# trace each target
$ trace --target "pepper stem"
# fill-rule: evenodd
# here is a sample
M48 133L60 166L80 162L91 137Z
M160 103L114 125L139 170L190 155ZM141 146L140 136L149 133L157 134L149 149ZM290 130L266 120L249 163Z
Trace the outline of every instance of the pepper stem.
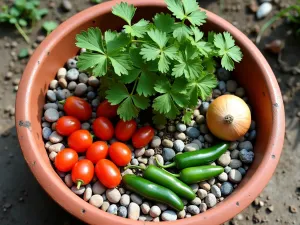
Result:
M81 189L80 188L83 183L83 181L79 180L77 182L77 189Z
M161 169L163 170L169 174L175 177L180 177L180 174L175 174L170 172L163 168Z
M229 124L231 124L233 122L234 118L232 115L229 114L224 117L224 121Z
M129 165L124 168L125 170L129 168L130 169L138 169L145 170L145 168L135 165Z
M156 162L159 167L164 168L168 168L173 167L177 164L174 162L173 162L167 165L162 165L158 160L156 156L155 158Z
M65 100L57 101L61 104L64 105L66 101L67 100Z

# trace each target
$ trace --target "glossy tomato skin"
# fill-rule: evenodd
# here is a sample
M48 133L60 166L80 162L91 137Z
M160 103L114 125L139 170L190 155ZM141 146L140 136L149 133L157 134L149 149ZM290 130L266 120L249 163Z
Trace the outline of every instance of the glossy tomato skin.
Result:
M80 121L76 118L72 116L64 116L60 118L59 118L56 125L56 130L60 135L67 136L71 135L74 131L79 130L80 130L81 126L81 125Z
M67 115L75 117L81 121L85 121L91 118L92 114L92 108L90 104L86 101L78 97L72 96L66 99L64 106L64 110Z
M99 160L95 167L95 171L96 175L99 180L105 187L110 188L114 188L120 184L121 180L121 176L120 171L116 165L111 161L107 159L103 159Z
M65 148L59 152L55 158L54 164L57 169L62 172L66 172L71 171L74 166L78 161L78 156L77 152L72 149L68 148Z
M110 120L105 117L100 117L96 119L95 119L92 126L94 132L96 136L102 140L106 141L112 139L112 138L114 134L114 128Z
M94 167L93 163L89 160L85 159L81 159L83 160L78 161L74 166L71 173L71 176L74 183L78 183L80 180L82 186L90 183L93 178L94 174Z
M100 141L96 141L98 142L94 142L88 149L86 153L86 158L90 160L91 161L95 164L101 159L103 159L107 157L108 153L108 144L107 146L106 142Z
M91 134L86 130L78 130L74 132L68 137L68 146L76 151L76 152L81 153L85 152L92 144L93 140Z
M97 117L105 117L111 119L117 116L117 113L118 105L112 105L107 101L109 100L103 100L105 101L101 102L97 108L96 115L97 113Z
M141 148L146 146L151 141L154 136L154 129L150 126L146 126L137 130L134 134L132 138L132 143L135 148Z
M126 121L120 120L117 124L115 130L115 135L118 140L123 141L128 141L132 136L136 130L137 124L135 120Z
M131 151L127 145L123 143L119 142L115 142L111 145L110 146L108 150L109 154L109 155L113 162L118 166L126 166L131 160L131 155L132 157Z

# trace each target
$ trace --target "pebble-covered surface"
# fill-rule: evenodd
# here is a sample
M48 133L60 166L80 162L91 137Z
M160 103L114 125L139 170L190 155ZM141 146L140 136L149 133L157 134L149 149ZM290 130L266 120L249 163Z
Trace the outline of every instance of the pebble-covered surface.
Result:
M194 200L190 202L183 200L185 206L183 211L177 212L170 208L164 205L144 199L138 195L127 190L122 185L113 189L107 189L95 178L91 184L77 188L72 182L70 174L58 172L58 174L75 194L81 197L92 205L107 212L118 216L135 220L150 221L170 221L190 217L206 211L215 206L234 191L245 175L254 158L253 146L256 136L255 121L252 121L250 129L246 135L237 141L231 143L229 149L217 160L211 164L223 166L225 171L217 177L190 186L197 195ZM176 154L199 150L212 146L219 141L210 133L206 124L205 115L210 104L213 100L221 95L231 93L243 98L247 103L247 98L245 94L245 90L231 77L231 73L222 69L217 70L218 86L213 91L211 99L204 101L199 100L197 109L194 110L193 118L190 124L183 124L179 116L177 120L169 121L166 126L157 126L155 136L146 148L134 149L130 143L127 143L132 150L132 156L131 165L138 165L144 167L152 164L156 165L155 156L161 164L168 164ZM101 82L97 78L78 71L76 67L76 58L67 60L65 68L59 68L55 79L51 81L46 96L46 102L44 106L44 115L42 118L42 134L45 141L45 147L48 152L50 160L54 161L58 152L67 147L66 139L61 136L55 131L56 121L61 117L65 115L63 111L63 105L59 102L72 95L80 97L87 101L92 105L93 111L92 117L89 121L82 123L81 127L92 132L91 125L96 116L96 109L100 102L97 91ZM133 169L126 169L120 168L122 175L127 174L140 174L140 171ZM109 144L113 142L115 140L110 140Z

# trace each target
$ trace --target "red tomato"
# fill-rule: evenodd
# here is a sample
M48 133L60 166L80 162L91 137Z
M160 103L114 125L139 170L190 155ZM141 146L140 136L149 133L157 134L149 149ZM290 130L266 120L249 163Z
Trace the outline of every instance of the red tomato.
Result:
M92 108L90 104L86 101L78 97L71 96L66 99L64 106L64 110L67 115L76 117L78 119L81 121L85 121L91 118L92 114Z
M107 146L106 142L100 141L96 141L98 142L94 142L88 149L86 153L86 158L93 162L95 164L101 159L103 159L107 157L108 153L108 144Z
M114 188L120 184L121 180L121 175L119 170L117 166L111 161L107 159L103 159L99 160L95 167L95 171L96 175L99 180L105 187L110 188Z
M97 116L97 117L101 117L102 116L110 119L114 118L117 114L118 105L112 105L107 101L109 100L104 100L104 101L100 103L98 107L96 112Z
M91 134L86 130L78 130L74 132L68 137L68 146L76 151L76 152L81 153L86 151L92 144L93 140Z
M146 126L137 130L134 134L132 138L132 143L135 148L141 148L146 146L152 139L154 135L154 129L150 126Z
M136 124L135 120L126 121L120 120L117 124L115 130L115 134L118 140L123 141L127 141L131 138L135 131L137 126L137 122Z
M68 148L65 148L59 152L55 158L54 164L57 169L62 172L67 172L71 170L72 170L73 166L78 162L78 156L77 152L72 149Z
M56 125L56 130L59 134L64 136L68 136L74 132L75 131L80 129L81 127L80 121L76 118L71 116L64 116L60 118L59 118Z
M118 166L124 166L128 164L131 160L131 155L132 157L131 151L127 145L123 143L119 142L115 142L108 148L109 155L113 162Z
M92 127L94 132L96 136L102 140L109 140L113 137L114 133L114 128L110 120L105 117L98 117L93 123Z
M78 190L80 186L83 185L89 184L93 178L94 174L94 167L93 163L89 160L85 159L82 159L76 163L72 170L71 175L73 182L77 184L77 186Z

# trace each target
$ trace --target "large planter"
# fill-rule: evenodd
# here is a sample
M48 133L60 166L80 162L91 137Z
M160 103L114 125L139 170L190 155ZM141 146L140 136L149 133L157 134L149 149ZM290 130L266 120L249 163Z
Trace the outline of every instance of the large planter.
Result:
M58 68L63 66L67 59L75 55L78 50L75 46L75 35L81 31L91 26L98 26L102 29L119 29L124 24L121 20L111 14L111 8L117 1L112 1L95 6L77 14L58 27L37 49L28 64L20 82L16 105L16 121L18 136L25 159L37 180L53 199L72 214L89 224L121 225L146 224L151 222L135 221L115 216L107 213L91 205L73 193L64 183L52 167L45 149L41 131L41 118L48 85L55 76ZM247 207L260 193L267 184L271 177L279 160L283 144L285 126L284 115L284 108L279 88L272 70L263 56L253 43L242 33L232 25L216 15L207 11L208 21L204 26L204 30L229 31L240 46L244 55L242 62L236 66L234 73L237 80L247 91L257 125L258 132L255 147L255 160L238 188L227 198L212 209L193 217L172 222L164 222L164 224L182 225L195 224L199 225L210 224L220 224L230 219ZM127 0L138 7L137 18L143 17L149 19L157 12L166 11L166 7L162 0Z

